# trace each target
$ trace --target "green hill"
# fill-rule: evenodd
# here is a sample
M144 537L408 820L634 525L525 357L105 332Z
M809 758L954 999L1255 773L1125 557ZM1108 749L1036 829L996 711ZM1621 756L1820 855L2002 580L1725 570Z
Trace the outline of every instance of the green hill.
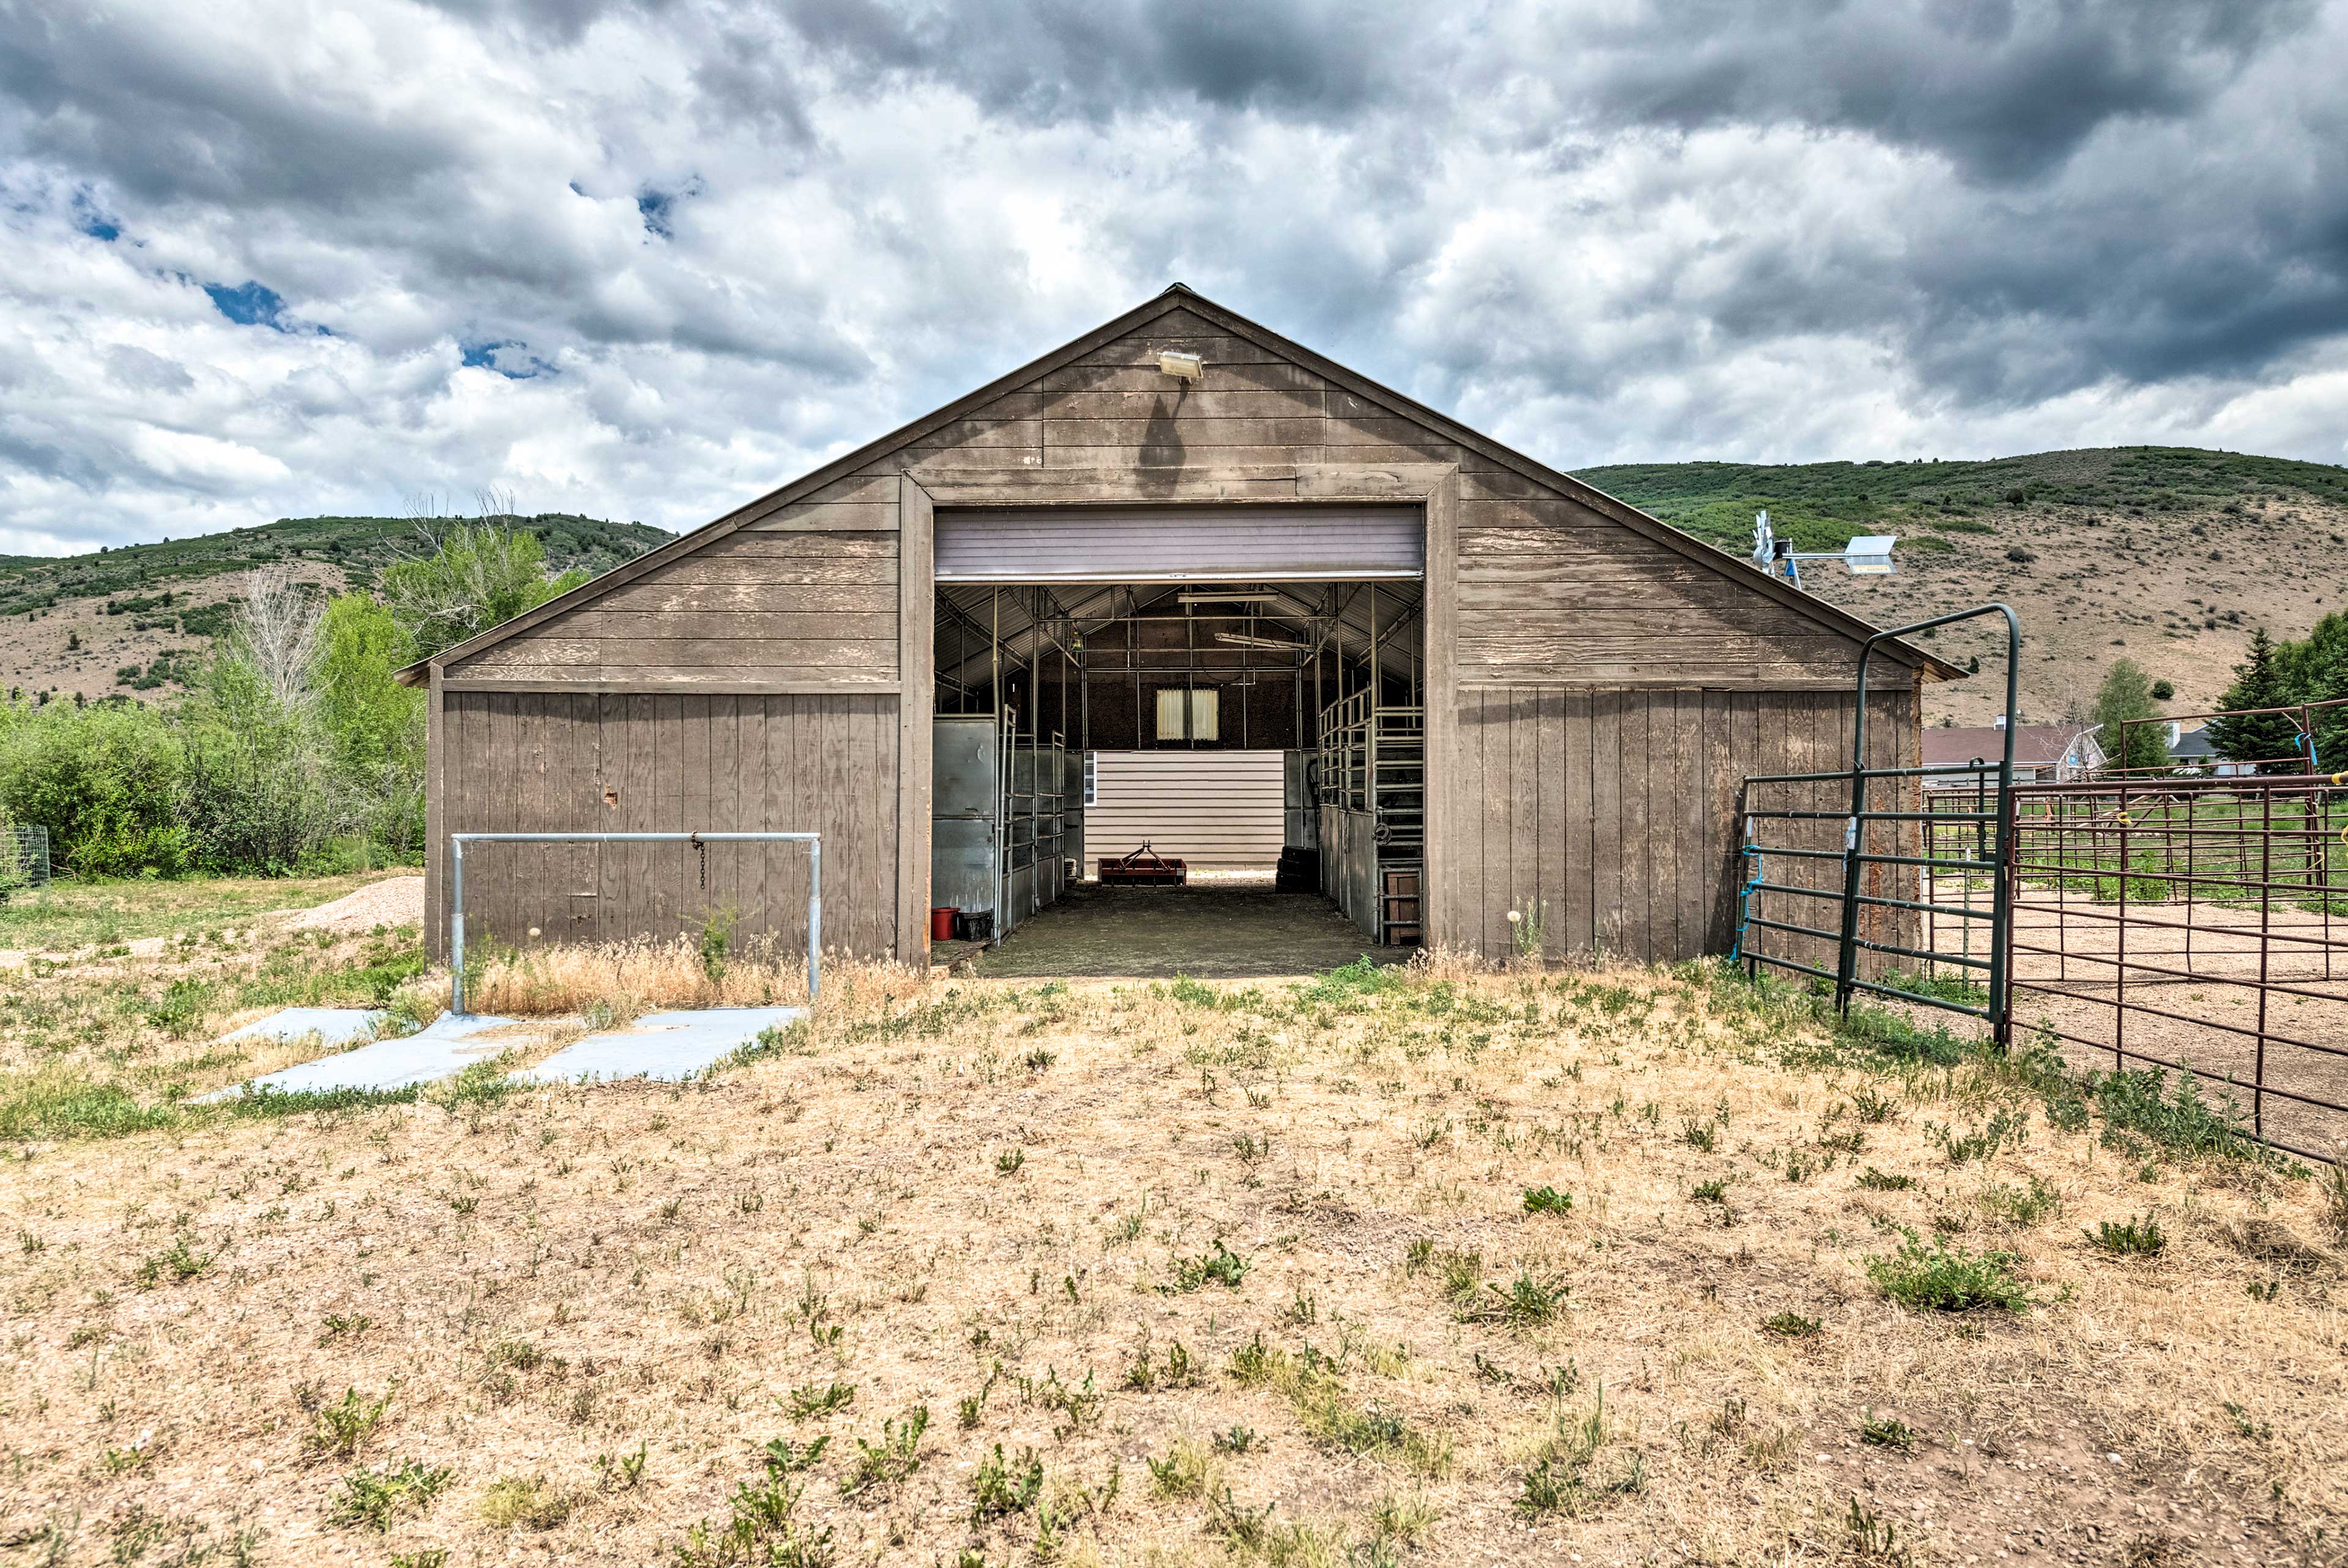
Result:
M1981 461L1849 461L1776 466L1700 462L1601 466L1581 470L1576 477L1699 537L1742 554L1749 544L1755 510L1766 507L1776 534L1803 549L1838 549L1854 533L1977 533L2024 511L2120 519L2175 513L2235 512L2255 501L2307 498L2348 506L2348 467L2202 449L2144 446L2061 451Z
M382 568L430 549L418 521L405 518L320 517L282 519L254 528L67 557L0 556L0 617L55 606L67 600L107 599L129 614L168 609L201 595L188 592L210 578L274 563L304 563L337 569L343 582L353 587L370 586ZM541 536L550 563L559 570L580 565L599 573L674 537L646 524L612 522L560 513L510 519ZM198 624L186 630L210 635L217 629Z
M254 528L67 557L0 557L0 688L93 698L118 693L164 698L194 681L209 641L227 631L246 571L280 565L328 590L373 586L384 568L429 551L422 524L403 518L286 518ZM602 572L673 538L656 528L559 514L506 519L540 534L552 567Z

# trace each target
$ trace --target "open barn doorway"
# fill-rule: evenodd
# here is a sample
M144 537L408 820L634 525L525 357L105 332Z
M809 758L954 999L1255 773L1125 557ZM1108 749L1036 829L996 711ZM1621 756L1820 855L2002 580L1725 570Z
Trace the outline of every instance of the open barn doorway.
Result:
M994 532L982 553L941 516L934 640L931 906L961 943L983 944L982 974L1224 978L1313 972L1368 956L1398 961L1418 945L1426 815L1425 630L1415 511L1381 535L1356 530L1343 545L1359 576L1171 574L1105 580L1002 579L1029 559Z

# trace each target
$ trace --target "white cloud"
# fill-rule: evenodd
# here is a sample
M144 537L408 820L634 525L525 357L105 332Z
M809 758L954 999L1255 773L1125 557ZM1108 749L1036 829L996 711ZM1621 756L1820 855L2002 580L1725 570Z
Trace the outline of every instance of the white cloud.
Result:
M861 0L561 6L356 0L324 12L283 0L60 8L0 0L0 537L10 549L70 549L318 512L396 512L407 495L506 487L525 505L691 527L1029 358L1178 279L1551 462L1969 455L2136 440L2200 442L2339 462L2348 357L2348 129L2333 87L2348 50L2348 5L2179 0L1957 10L1925 0L1787 13L1756 0L1540 6L1501 0L1437 21L1365 5L1051 1L901 15ZM232 322L204 289L246 287L256 321Z

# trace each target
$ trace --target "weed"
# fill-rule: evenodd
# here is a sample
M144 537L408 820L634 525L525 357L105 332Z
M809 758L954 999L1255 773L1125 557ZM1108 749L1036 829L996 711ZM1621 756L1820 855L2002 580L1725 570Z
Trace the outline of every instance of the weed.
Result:
M1903 1565L1909 1560L1906 1549L1897 1545L1897 1532L1892 1524L1861 1505L1854 1494L1850 1499L1845 1522L1852 1553L1863 1561Z
M2033 1173L2028 1179L2026 1186L2012 1186L2001 1184L1989 1186L1979 1194L1979 1205L1990 1217L2024 1226L2033 1225L2061 1209L2063 1201L2059 1190L2051 1183Z
M1022 1060L1023 1063L1030 1071L1039 1072L1048 1070L1056 1061L1056 1054L1048 1049L1035 1047L1025 1053Z
M2089 1073L2084 1086L2106 1121L2104 1143L2117 1147L2116 1132L2137 1133L2180 1154L2234 1159L2278 1169L2285 1164L2281 1155L2257 1142L2230 1092L2214 1106L2202 1099L2199 1081L2191 1073L2178 1072L2172 1090L2163 1070Z
M814 1466L829 1440L819 1438L802 1450L778 1438L761 1450L762 1471L757 1479L738 1484L730 1502L731 1516L725 1523L714 1526L706 1521L691 1527L683 1542L668 1548L675 1568L731 1568L756 1563L773 1568L828 1568L833 1559L830 1527L814 1531L798 1524L793 1517L806 1483L791 1481L792 1475Z
M508 1530L520 1526L537 1531L552 1530L568 1520L575 1508L577 1500L541 1477L510 1478L496 1480L486 1490L479 1502L480 1516L494 1529Z
M1599 1460L1610 1438L1602 1389L1590 1411L1578 1421L1569 1421L1560 1412L1556 1433L1520 1479L1521 1491L1512 1506L1519 1514L1536 1519L1553 1512L1579 1519L1595 1512L1611 1497L1638 1492L1644 1485L1643 1458L1635 1449L1629 1451L1610 1475L1601 1473Z
M833 1381L827 1384L808 1384L793 1389L787 1399L781 1400L794 1419L803 1419L828 1415L850 1404L856 1394L856 1387Z
M1726 1178L1719 1178L1696 1184L1691 1191L1691 1197L1694 1201L1725 1205L1726 1202L1726 1190L1730 1180Z
M394 1395L389 1391L371 1401L361 1397L354 1388L349 1388L341 1400L315 1410L314 1429L305 1440L312 1450L345 1459L354 1455L363 1441L379 1426Z
M1987 1306L2019 1313L2037 1300L2027 1286L2013 1276L2013 1268L2021 1260L2012 1253L1993 1252L1974 1255L1938 1239L1929 1248L1909 1231L1897 1253L1890 1257L1871 1255L1865 1261L1869 1276L1889 1298L1910 1309L1962 1312Z
M842 1495L851 1495L876 1485L888 1485L903 1481L919 1469L918 1445L930 1421L929 1408L921 1405L902 1419L886 1419L881 1440L878 1445L858 1439L860 1452L855 1474L841 1484Z
M1932 1134L1951 1165L1988 1160L2008 1144L2018 1147L2026 1141L2028 1112L2026 1109L2016 1111L2002 1108L1994 1112L1984 1125L1972 1132L1961 1134L1949 1128L1934 1128Z
M455 1473L448 1467L431 1468L411 1460L373 1470L356 1471L343 1478L342 1491L334 1501L330 1515L338 1522L386 1532L396 1517L411 1511L419 1511L451 1483Z
M2272 1439L2271 1424L2251 1420L2244 1406L2230 1401L2223 1404L2236 1435L2263 1443Z
M1547 1184L1538 1188L1524 1188L1522 1194L1522 1207L1524 1213L1561 1214L1570 1211L1573 1205L1573 1197L1569 1194L1560 1194Z
M1478 1293L1482 1286L1483 1261L1480 1253L1447 1250L1436 1259L1440 1276L1440 1287L1443 1296L1456 1306L1465 1303Z
M1214 1450L1219 1453L1235 1456L1246 1454L1255 1449L1259 1440L1252 1430L1243 1425L1235 1425L1224 1431L1215 1434L1211 1440Z
M1220 1239L1214 1241L1211 1252L1193 1259L1175 1258L1170 1263L1172 1283L1159 1287L1162 1294L1191 1293L1211 1283L1237 1292L1252 1265L1242 1255L1230 1251Z
M1822 1331L1821 1320L1788 1311L1776 1314L1764 1320L1762 1327L1768 1333L1786 1338L1806 1338L1818 1336Z
M1855 1180L1856 1185L1864 1189L1880 1191L1906 1191L1918 1189L1919 1184L1914 1177L1902 1173L1887 1173L1870 1165L1866 1167Z
M1189 1438L1178 1439L1163 1459L1147 1459L1153 1494L1165 1500L1204 1496L1214 1471L1213 1450Z
M1519 1326L1551 1322L1563 1309L1570 1287L1558 1276L1540 1276L1521 1272L1505 1289L1495 1284L1485 1284L1483 1296L1460 1306L1458 1315L1463 1321L1503 1322Z
M1879 1124L1891 1121L1897 1112L1897 1102L1869 1087L1863 1087L1852 1096L1852 1105L1859 1121L1866 1124Z
M975 1525L994 1518L1015 1515L1032 1509L1043 1485L1044 1466L1032 1449L1024 1446L1017 1459L1006 1461L1001 1443L994 1444L991 1454L981 1459L972 1481L973 1501L969 1522Z
M1713 1124L1691 1119L1684 1119L1679 1141L1704 1153L1715 1152L1717 1142L1717 1130Z
M994 1162L994 1169L998 1177L1007 1177L1015 1175L1023 1169L1027 1158L1023 1149L1014 1149L998 1154Z
M2085 1233L2092 1242L2105 1251L2122 1255L2151 1255L2159 1254L2167 1245L2167 1235L2154 1218L2131 1215L2126 1223L2098 1222L2095 1230Z
M346 1337L355 1337L372 1327L374 1321L370 1316L327 1314L322 1321L322 1329L316 1342L321 1348Z
M601 1480L600 1484L606 1490L635 1490L643 1481L648 1456L648 1442L641 1442L634 1453L624 1453L615 1458L608 1453L598 1455L595 1462Z
M150 1289L167 1276L173 1284L183 1284L205 1274L226 1250L226 1243L208 1253L198 1250L188 1234L180 1234L170 1248L142 1259L134 1277L140 1289Z
M1898 1419L1889 1418L1878 1419L1869 1412L1863 1412L1860 1426L1861 1442L1873 1446L1890 1448L1903 1453L1911 1451L1917 1436L1912 1429Z

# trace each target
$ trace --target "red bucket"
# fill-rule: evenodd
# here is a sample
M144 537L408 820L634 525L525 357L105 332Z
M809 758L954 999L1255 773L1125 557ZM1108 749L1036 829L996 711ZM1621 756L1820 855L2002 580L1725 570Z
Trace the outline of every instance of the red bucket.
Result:
M936 907L930 910L930 933L932 941L949 941L953 939L956 909L953 907Z

